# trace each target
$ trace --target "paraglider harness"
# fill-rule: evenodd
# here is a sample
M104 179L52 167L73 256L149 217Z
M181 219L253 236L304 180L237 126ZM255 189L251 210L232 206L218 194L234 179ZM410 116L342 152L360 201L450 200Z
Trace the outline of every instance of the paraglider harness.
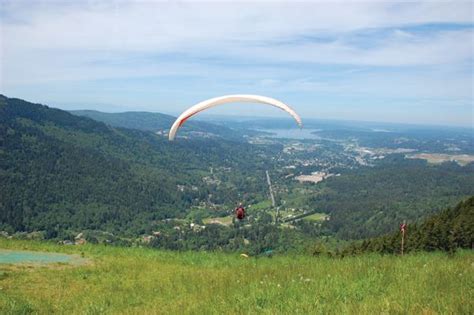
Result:
M235 210L236 218L239 220L241 220L245 218L245 211L244 207L240 206Z

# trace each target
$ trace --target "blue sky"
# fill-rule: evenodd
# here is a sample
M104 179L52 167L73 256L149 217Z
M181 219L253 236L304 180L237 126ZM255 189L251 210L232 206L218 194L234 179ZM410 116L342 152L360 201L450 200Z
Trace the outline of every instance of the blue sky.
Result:
M469 1L309 1L305 2L231 1L198 2L194 1L0 1L1 53L0 93L66 109L95 109L105 111L143 110L175 114L204 99L225 94L261 94L279 99L293 106L302 117L470 126L473 122L473 69L474 43L473 3ZM280 112L257 105L238 104L213 109L212 114L279 116Z

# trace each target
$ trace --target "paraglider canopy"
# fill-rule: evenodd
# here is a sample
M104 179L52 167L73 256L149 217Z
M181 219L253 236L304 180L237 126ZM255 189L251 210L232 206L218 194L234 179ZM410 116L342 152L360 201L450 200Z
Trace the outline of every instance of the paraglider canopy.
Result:
M176 120L173 124L170 130L169 135L169 140L172 141L175 137L178 130L184 123L188 119L192 116L200 112L209 108L227 103L243 102L254 103L259 103L274 106L281 109L285 111L292 116L300 127L302 127L302 122L300 116L290 107L284 103L278 100L269 97L256 95L244 95L239 94L237 95L230 95L222 96L206 100L199 103L191 107L182 113Z

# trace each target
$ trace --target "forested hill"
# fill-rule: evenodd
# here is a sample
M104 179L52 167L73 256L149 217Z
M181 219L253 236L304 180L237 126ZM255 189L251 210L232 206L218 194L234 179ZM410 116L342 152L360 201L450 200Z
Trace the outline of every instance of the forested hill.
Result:
M145 131L115 128L88 118L76 116L64 111L16 99L0 96L0 212L0 229L11 231L45 230L54 233L68 228L105 230L113 232L140 234L156 219L171 217L182 217L188 209L213 193L230 203L244 193L241 185L247 177L263 171L265 161L259 158L259 149L243 143L236 144L228 141L201 140L169 142L166 138ZM227 186L213 187L202 185L202 177L208 175L210 167L234 167L241 166L241 171L229 177ZM262 175L249 185L255 199L265 188ZM247 157L239 154L242 149L250 153ZM247 181L245 189L250 189Z
M421 250L431 251L436 250L453 251L457 248L473 248L474 244L474 196L455 206L430 217L419 224L408 224L406 231L404 250L406 252ZM395 253L400 253L401 249L401 231L397 231L380 237L364 240L363 242L355 243L348 247L345 252L350 254L368 252Z
M108 113L92 110L75 110L77 111L69 111L75 115L88 117L115 127L121 127L156 132L161 132L168 131L176 118L166 114L146 112L134 112ZM196 134L200 134L203 136L222 137L235 140L242 139L242 134L224 126L199 121L191 120L186 122L180 129L179 135L195 134L192 136L196 137Z
M372 167L367 167L346 171L343 176L329 178L319 186L323 194L315 194L308 197L306 203L312 207L322 209L331 215L331 220L327 222L327 226L341 239L360 239L382 235L389 232L402 221L418 222L419 218L425 218L459 202L459 201L474 195L474 162L462 167L453 161L439 165L428 165L425 161L406 159L400 155L392 155L379 161Z
M98 121L100 121L112 126L143 130L153 131L155 132L164 129L169 129L176 117L169 115L158 113L136 112L107 113L94 110L74 110L69 112L75 115L80 116L88 117Z

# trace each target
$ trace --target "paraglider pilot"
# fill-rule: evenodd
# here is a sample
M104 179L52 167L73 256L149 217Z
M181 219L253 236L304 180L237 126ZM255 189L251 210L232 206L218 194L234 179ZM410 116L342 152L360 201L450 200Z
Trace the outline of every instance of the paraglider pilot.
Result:
M237 219L240 220L244 219L245 217L245 209L242 204L243 203L239 203L239 205L235 210L235 214Z

